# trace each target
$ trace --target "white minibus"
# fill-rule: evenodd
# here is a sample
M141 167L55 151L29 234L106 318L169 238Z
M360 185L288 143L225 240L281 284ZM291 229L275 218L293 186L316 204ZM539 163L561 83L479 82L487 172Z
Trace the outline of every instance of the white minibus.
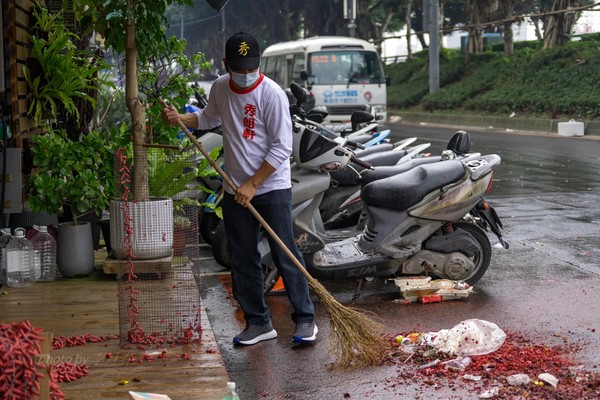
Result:
M364 40L347 37L324 36L274 44L265 49L262 55L261 72L275 81L284 89L289 88L290 82L297 82L309 90L315 97L315 107L328 110L327 122L348 122L352 111L365 110L374 114L377 120L383 122L387 120L386 101L386 87L390 82L384 75L382 63L374 45Z

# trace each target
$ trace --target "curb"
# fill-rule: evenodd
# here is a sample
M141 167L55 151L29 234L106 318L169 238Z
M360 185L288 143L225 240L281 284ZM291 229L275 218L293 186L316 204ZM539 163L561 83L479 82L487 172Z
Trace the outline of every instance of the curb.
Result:
M515 117L514 118L494 116L470 115L416 112L393 110L388 110L388 116L395 115L401 117L402 121L412 123L429 123L434 124L485 128L489 129L519 131L527 131L553 135L558 135L558 122L566 122L569 120ZM600 121L584 121L584 136L595 136L600 140Z

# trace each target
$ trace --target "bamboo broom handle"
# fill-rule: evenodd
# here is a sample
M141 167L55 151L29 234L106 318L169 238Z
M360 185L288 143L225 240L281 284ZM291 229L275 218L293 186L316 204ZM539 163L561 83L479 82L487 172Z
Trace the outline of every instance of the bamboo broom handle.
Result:
M283 242L264 219L252 205L248 204L248 209L261 225L283 250L294 263L298 269L302 272L310 283L316 280L313 278L302 264ZM202 154L223 178L232 189L237 190L237 186L231 179L211 157L209 153L205 150L196 138L180 120L178 120L178 125ZM166 108L172 108L165 101L159 98L159 102Z

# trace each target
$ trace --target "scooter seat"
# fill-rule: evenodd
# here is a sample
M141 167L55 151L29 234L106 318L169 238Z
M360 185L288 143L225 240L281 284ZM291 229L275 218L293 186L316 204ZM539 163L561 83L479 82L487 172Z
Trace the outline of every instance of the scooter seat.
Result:
M367 184L377 180L384 179L410 170L420 165L433 163L441 161L441 156L434 156L430 157L425 157L412 159L399 165L385 166L379 166L372 170L366 170L361 173L362 177L361 183L363 187Z
M455 160L450 161L421 165L410 170L390 177L372 182L364 186L361 191L361 197L364 203L368 206L379 207L398 210L405 210L421 201L427 194L448 184L455 182L465 175L465 168L462 162Z
M375 167L380 166L388 166L393 165L400 160L403 156L408 153L404 150L389 150L369 154L363 157L360 157L361 160ZM331 173L331 178L336 181L338 185L345 186L352 186L360 184L361 180L361 176L354 171L361 173L365 168L354 163L350 163L348 167L341 171L336 171Z
M373 153L392 150L394 149L394 145L390 143L381 143L376 145L370 146L364 149L358 149L354 151L355 157L361 159L366 156Z

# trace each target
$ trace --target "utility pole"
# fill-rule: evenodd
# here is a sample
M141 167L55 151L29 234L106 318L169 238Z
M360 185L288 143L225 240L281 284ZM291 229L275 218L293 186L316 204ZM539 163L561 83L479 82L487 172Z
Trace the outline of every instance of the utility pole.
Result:
M223 6L223 7L220 12L221 12L222 32L222 46L223 54L225 54L226 36L226 32L225 13L225 6Z
M180 37L183 41L184 37L184 14L182 6L180 9L180 25L181 23L180 30Z
M428 32L429 30L429 90L430 94L439 91L439 50L440 46L439 39L439 5L438 0L427 0L427 8L424 13L429 19L424 21L429 23Z
M344 19L348 21L349 37L355 37L356 19L356 0L344 0L343 3L344 11L343 15Z

